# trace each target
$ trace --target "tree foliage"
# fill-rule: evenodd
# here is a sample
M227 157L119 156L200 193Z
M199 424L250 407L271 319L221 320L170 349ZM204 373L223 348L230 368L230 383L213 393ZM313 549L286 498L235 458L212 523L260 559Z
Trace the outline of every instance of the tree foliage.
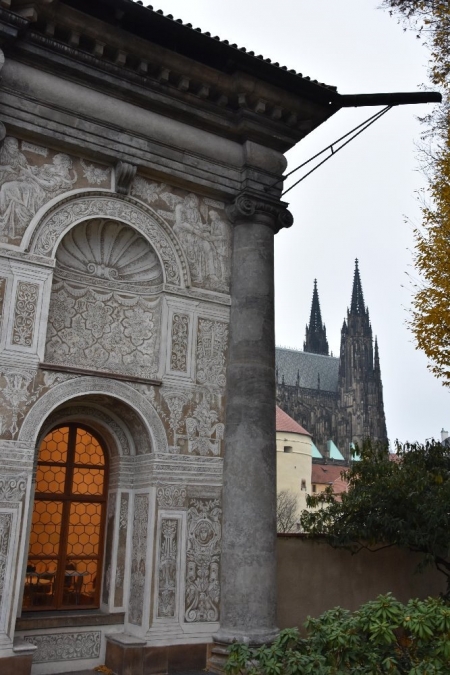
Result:
M303 511L300 518L303 531L310 534L325 536L332 546L346 548L356 553L362 549L376 550L383 547L396 545L422 554L420 568L428 564L433 564L446 576L448 592L450 594L450 449L439 442L431 441L424 445L414 444L397 445L397 455L390 456L387 448L366 442L359 451L361 459L343 474L349 483L347 492L340 495L338 500L330 488L319 494L307 497L308 507L315 507L316 511Z
M284 629L273 644L256 649L240 644L232 645L225 671L228 675L407 675L447 675L450 671L450 608L442 599L412 600L405 605L397 601L390 593L365 604L353 613L339 607L329 610L317 619L308 618L306 623L307 637L301 637L296 629Z
M287 490L282 490L277 495L277 532L284 533L294 532L297 531L297 525L299 514L298 497L294 492Z
M443 93L443 105L436 108L432 114L424 118L427 130L424 134L424 143L421 155L429 184L429 202L422 207L422 225L415 230L415 246L414 263L421 279L415 286L412 317L410 324L418 348L422 349L430 360L430 369L446 386L450 386L450 3L446 0L384 0L384 6L401 18L423 38L430 50L429 72L431 83Z

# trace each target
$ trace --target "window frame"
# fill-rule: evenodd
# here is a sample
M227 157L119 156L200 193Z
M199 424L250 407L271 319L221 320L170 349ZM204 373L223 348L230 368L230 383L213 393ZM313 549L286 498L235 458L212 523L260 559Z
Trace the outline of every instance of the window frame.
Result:
M41 439L37 455L35 481L38 467L43 466L65 467L64 492L38 492L36 483L32 509L31 514L30 535L33 527L32 522L36 501L53 501L62 503L62 511L58 552L57 556L41 555L30 555L30 543L28 543L27 560L57 560L57 569L55 579L54 601L51 605L35 606L23 606L22 611L30 612L49 611L91 610L100 608L102 579L105 549L109 478L109 456L106 443L96 430L83 422L67 422L61 421L49 428ZM71 508L73 503L85 503L100 504L99 542L96 555L69 555L67 550ZM73 604L63 603L65 575L66 565L73 560L97 560L95 593L92 604L84 605L77 602ZM103 490L101 495L79 494L73 493L74 469L103 469ZM49 435L58 430L68 428L68 434L66 458L65 462L40 461L42 444ZM103 454L103 465L77 463L75 459L76 451L76 442L78 430L86 432L97 441Z

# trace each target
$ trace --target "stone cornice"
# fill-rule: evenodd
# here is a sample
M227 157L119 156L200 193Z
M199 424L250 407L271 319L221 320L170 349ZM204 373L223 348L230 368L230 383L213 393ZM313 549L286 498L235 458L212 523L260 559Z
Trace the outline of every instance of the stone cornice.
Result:
M113 26L89 15L89 22L83 13L61 3L44 3L37 0L33 4L33 13L25 18L3 9L1 17L14 16L29 27L25 30L21 28L19 39L7 46L7 56L24 60L51 70L53 66L60 75L62 62L67 76L93 83L104 91L110 88L116 95L135 96L137 101L145 97L155 111L178 110L179 119L241 141L249 139L284 152L337 110L331 101L335 92L319 85L317 90L331 100L316 100L306 92L294 93L263 78L259 79L257 73L238 68L227 73L127 32L120 26ZM12 0L11 7L20 7L20 0Z
M282 229L291 227L293 223L293 217L290 211L286 209L286 204L282 202L273 202L256 195L242 191L236 198L233 203L226 208L227 214L231 222L233 223L262 221L270 226L276 233Z

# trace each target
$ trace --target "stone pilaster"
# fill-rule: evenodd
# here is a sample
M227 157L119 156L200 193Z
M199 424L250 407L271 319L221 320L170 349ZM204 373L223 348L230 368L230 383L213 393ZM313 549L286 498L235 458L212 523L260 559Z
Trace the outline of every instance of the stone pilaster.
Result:
M284 227L289 227L294 220L284 205L241 193L229 209L229 216L234 225L234 238L232 263L230 341L227 377L227 396L224 467L221 626L214 639L220 643L229 643L236 639L254 644L269 642L277 636L276 617L276 457L275 434L275 347L274 324L274 234Z

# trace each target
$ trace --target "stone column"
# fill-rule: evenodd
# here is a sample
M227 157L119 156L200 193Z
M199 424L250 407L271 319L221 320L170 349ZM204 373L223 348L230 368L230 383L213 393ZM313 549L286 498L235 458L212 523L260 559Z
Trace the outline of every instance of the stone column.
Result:
M274 295L274 234L284 227L289 227L293 221L291 214L278 202L263 201L250 195L240 194L228 211L234 225L231 294L230 342L227 373L223 508L223 531L220 629L214 638L217 643L229 643L236 639L256 645L272 641L277 636L276 617L276 457Z

